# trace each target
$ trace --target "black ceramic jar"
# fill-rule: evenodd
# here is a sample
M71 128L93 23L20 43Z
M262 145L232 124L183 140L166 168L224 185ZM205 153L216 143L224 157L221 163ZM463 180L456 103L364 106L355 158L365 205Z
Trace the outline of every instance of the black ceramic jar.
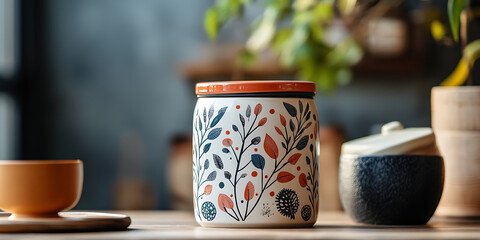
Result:
M356 222L379 225L417 225L426 224L434 213L442 195L444 180L444 165L442 157L425 155L380 155L372 156L342 155L340 163L340 193L343 206L350 218Z

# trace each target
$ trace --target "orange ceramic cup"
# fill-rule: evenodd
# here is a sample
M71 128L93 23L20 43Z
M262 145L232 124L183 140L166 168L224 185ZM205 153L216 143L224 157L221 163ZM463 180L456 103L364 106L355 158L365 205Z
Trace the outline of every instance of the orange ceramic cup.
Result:
M9 219L42 218L52 218L59 217L57 212L68 210L74 207L77 203L81 195L83 180L83 164L81 160L0 160L0 209L12 213Z

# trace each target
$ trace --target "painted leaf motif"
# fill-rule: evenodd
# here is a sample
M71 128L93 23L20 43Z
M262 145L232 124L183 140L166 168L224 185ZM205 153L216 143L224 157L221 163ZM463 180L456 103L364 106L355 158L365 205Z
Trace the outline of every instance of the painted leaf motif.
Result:
M309 112L306 117L306 121L308 121L309 120L311 116L311 112Z
M223 169L224 165L223 166L223 162L221 158L221 157L215 154L213 154L213 158L215 166L219 169Z
M291 118L289 122L290 130L293 131L295 130L295 126Z
M275 129L279 135L284 136L284 135L281 130L277 127L275 125Z
M259 136L257 137L256 137L251 140L251 144L256 145L258 145L260 143L261 139Z
M256 168L261 169L263 170L265 166L265 160L263 156L258 154L253 154L252 153L251 158L252 163Z
M299 109L300 115L302 114L303 110L303 104L300 100L298 101L299 105Z
M276 159L278 156L278 148L276 144L272 138L267 134L266 134L264 142L264 149L268 156L269 155L272 159Z
M313 152L313 144L310 144L309 148L310 152Z
M297 150L302 150L307 146L309 138L308 135L303 137L302 137L297 144L296 147Z
M308 122L305 127L304 129L308 129L312 124L312 122Z
M246 201L251 201L249 200L253 199L255 193L255 189L253 183L250 181L249 181L246 186L245 190L244 195Z
M204 168L206 171L209 167L209 161L207 158L204 163Z
M301 187L306 187L307 183L307 178L305 174L303 172L301 175L300 173L299 179L299 183Z
M206 107L204 107L203 112L203 119L206 124L207 116Z
M258 123L258 126L262 126L265 125L266 121L267 123L267 118L266 117L262 118Z
M238 127L236 125L232 125L232 129L236 132L238 132Z
M285 183L289 182L295 178L296 177L292 174L288 172L282 171L283 172L279 172L279 174L277 176L277 181L281 183Z
M227 138L225 138L222 142L222 144L226 147L231 147L233 145L233 141L231 139Z
M282 125L285 126L286 126L286 120L284 116L280 114L279 117L280 115L280 120Z
M244 173L239 177L241 178L245 178L247 175L248 174Z
M246 111L245 116L246 114L246 116L248 119L251 115L251 109L250 105L248 105Z
M289 163L293 165L295 165L298 161L302 154L300 153L295 153L297 154L293 154L288 160Z
M213 127L218 124L218 123L224 115L226 111L227 107L222 107L224 108L221 108L218 112L216 116L212 121L210 125L210 127Z
M213 187L212 185L207 185L204 190L204 194L208 196L209 195L211 194Z
M305 109L304 116L308 111L309 113L309 111L310 106L308 102Z
M207 153L209 150L211 146L211 143L207 143L204 147L203 149L203 153Z
M229 171L225 171L224 174L225 178L227 179L231 179L231 173Z
M217 138L220 134L222 132L222 128L216 128L212 130L211 130L208 135L207 138L209 140L213 140Z
M283 103L283 104L285 107L287 111L292 117L296 117L297 115L297 111L295 107L288 103L284 102Z
M245 120L243 116L244 115L239 114L239 118L242 125L243 126L245 126Z
M283 148L286 149L287 149L287 148L284 142L281 143Z
M302 135L305 130L305 128L301 129L299 133L298 134L298 135Z
M208 117L209 119L213 116L214 112L214 105L212 104L209 109L208 113Z
M306 158L306 162L309 166L311 162L311 160L308 156Z
M224 149L223 147L222 152L227 153L231 152L230 151L229 149L225 148Z
M207 178L206 181L214 181L216 178L217 173L218 172L214 171L210 173Z
M254 114L257 115L261 113L262 109L262 105L261 104L257 104L254 110Z
M198 126L200 131L203 129L203 125L201 120L199 116L197 119Z
M233 206L233 202L227 195L223 194L219 194L218 199L218 205L220 209L221 210L225 212L228 210L226 209L233 209L234 205Z

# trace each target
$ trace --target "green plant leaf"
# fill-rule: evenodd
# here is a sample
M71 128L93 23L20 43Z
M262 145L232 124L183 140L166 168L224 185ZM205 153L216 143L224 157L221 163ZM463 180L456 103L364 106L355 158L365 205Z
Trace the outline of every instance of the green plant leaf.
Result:
M246 44L248 50L256 52L263 50L269 45L274 36L276 29L275 21L276 21L278 15L278 11L273 8L267 8L265 11L264 16L261 22L251 35Z
M361 59L363 52L359 44L350 37L338 44L328 44L324 37L332 22L338 15L337 10L341 11L342 15L352 13L358 0L267 0L262 14L251 24L248 32L249 36L245 50L238 55L237 63L248 67L256 63L257 53L271 47L279 57L281 64L285 67L292 67L298 69L297 75L302 79L315 82L319 88L328 91L332 91L339 85L347 84L353 78L349 68ZM229 20L242 15L246 6L255 0L215 0L215 5L206 12L205 21L205 28L210 38L215 40L221 27ZM214 118L212 122L217 123L219 119Z
M314 54L311 52L307 50L309 50L306 43L308 38L308 26L301 24L303 25L296 25L293 30L289 39L285 41L284 47L280 55L282 63L286 66L292 66L299 62L302 58L302 54Z
M326 56L327 61L330 66L346 65L348 66L353 65L359 62L363 56L363 52L360 46L352 39L347 39L341 43L336 47L331 50Z
M320 88L326 91L330 91L330 92L334 90L336 86L336 73L334 68L325 66L319 66L317 70L313 80L317 85Z
M464 48L463 52L463 56L467 62L471 65L473 65L475 61L479 58L480 58L480 39L478 39L470 43Z
M316 4L316 5L313 10L312 14L313 14L314 21L323 21L332 19L332 18L334 15L334 2L332 1L323 1L321 2Z
M284 45L288 39L290 39L292 31L291 28L278 29L272 41L272 45L274 50L278 52L281 52L282 48L283 50Z
M458 41L459 37L460 21L461 13L465 6L465 0L448 0L448 4L447 9L450 25L455 42L456 41Z
M217 0L215 5L219 22L223 22L227 20L231 17L237 16L240 14L241 6L239 1L237 0Z
M357 1L358 0L339 0L338 3L340 11L345 15L347 15L353 12L355 5Z
M209 38L213 40L217 38L218 33L219 29L219 21L217 13L217 11L212 7L207 10L204 20L204 27L206 31Z
M469 72L468 65L464 58L461 58L455 69L440 85L443 86L458 86L463 85L466 81L468 77Z
M241 67L250 67L252 66L256 63L257 59L257 54L254 52L248 50L244 50L239 53L237 60ZM247 117L249 117L248 115Z
M280 11L283 11L290 7L290 4L291 0L270 0L268 4L268 8L272 8L276 9Z
M342 86L346 85L350 83L352 78L352 74L350 70L347 68L340 68L342 69L338 69L336 73L336 80L339 85Z
M301 11L306 10L310 8L316 4L316 1L314 0L295 0L293 6L296 9L294 10Z
M444 38L446 33L444 25L438 20L433 20L430 26L430 28L431 34L435 41L439 41L443 39Z

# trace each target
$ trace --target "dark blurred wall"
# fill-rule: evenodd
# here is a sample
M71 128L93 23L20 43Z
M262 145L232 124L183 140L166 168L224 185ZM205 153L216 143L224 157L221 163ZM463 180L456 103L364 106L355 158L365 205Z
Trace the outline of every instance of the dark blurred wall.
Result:
M35 33L41 37L37 47L41 55L36 61L42 72L32 92L44 92L30 99L30 117L37 115L41 121L35 118L23 120L34 124L30 132L38 132L32 137L24 137L29 144L24 144L23 155L29 158L54 159L81 158L85 164L84 192L77 209L148 208L169 208L167 175L169 152L169 142L174 135L190 135L193 108L196 100L193 85L179 74L178 66L182 61L209 58L198 53L208 41L203 29L203 14L213 0L85 0L79 1L49 0L36 4L45 21ZM364 74L356 76L352 83L332 94L318 93L316 98L321 123L338 125L345 130L346 140L366 136L381 124L394 120L401 120L406 127L430 126L430 89L441 82L454 68L459 56L459 50L454 48L449 49L430 43L425 70L417 73L403 74ZM220 34L220 43L241 42L245 40L245 28L250 21L228 22L227 29ZM248 12L247 20L258 14L258 8Z
M50 122L45 126L51 133L43 140L50 148L44 151L44 155L53 158L81 158L85 164L85 176L83 197L76 208L101 209L110 209L117 204L115 197L144 194L136 197L147 201L146 207L168 209L168 196L165 170L169 153L169 138L176 134L191 134L191 114L193 110L193 89L177 75L177 63L193 56L200 43L207 41L203 29L203 13L211 1L176 0L172 1L146 0L89 0L75 1L51 0L46 2L46 27L42 30L46 37L46 84L50 86L48 111L50 115Z

